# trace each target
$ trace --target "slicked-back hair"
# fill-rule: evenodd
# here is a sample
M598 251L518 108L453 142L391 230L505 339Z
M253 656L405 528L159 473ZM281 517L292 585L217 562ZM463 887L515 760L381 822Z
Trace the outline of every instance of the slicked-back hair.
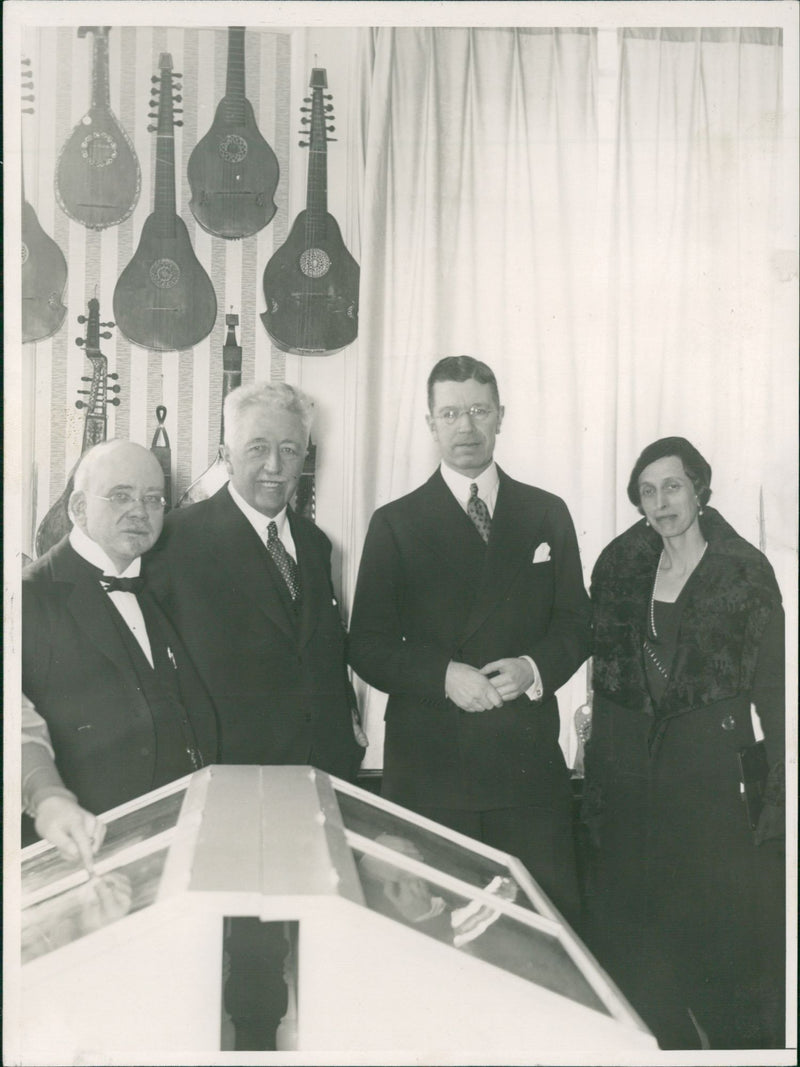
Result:
M240 417L245 410L254 407L285 411L297 416L301 421L307 440L314 417L314 401L304 392L298 388L281 382L261 381L238 387L226 395L223 407L224 437L225 444L230 446L235 437Z
M641 511L639 484L639 479L643 471L651 464L662 458L674 456L680 459L686 474L692 483L701 507L707 503L711 495L710 483L713 469L699 451L684 437L666 437L653 442L644 449L633 467L627 488L627 495L632 504Z
M490 386L495 405L500 408L499 391L497 381L493 371L487 364L468 355L446 357L438 361L430 373L427 384L427 396L429 411L433 414L433 401L434 387L437 382L446 382L450 381L463 382L472 379L476 380L479 384L486 384Z

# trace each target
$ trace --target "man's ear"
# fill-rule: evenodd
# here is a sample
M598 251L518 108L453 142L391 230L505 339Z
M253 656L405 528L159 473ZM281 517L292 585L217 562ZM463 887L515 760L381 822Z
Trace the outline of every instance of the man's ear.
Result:
M227 444L223 444L221 452L222 458L225 463L229 476L233 476L233 469L230 457L230 449Z
M429 429L434 439L438 441L437 423L435 419L432 414L428 413L425 417Z
M68 513L74 524L84 529L86 525L86 493L82 490L74 490L70 496L68 503Z
M500 433L505 410L504 406L500 405L498 409L498 413L496 429L495 433L499 434Z

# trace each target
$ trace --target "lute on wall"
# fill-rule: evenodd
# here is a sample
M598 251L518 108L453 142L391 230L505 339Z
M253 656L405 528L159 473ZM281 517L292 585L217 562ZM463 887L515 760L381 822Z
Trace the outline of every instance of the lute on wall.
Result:
M67 309L62 300L67 281L67 262L58 244L42 228L34 209L25 197L24 167L21 160L22 174L21 240L22 338L24 344L47 339L58 331L65 319ZM24 104L32 104L34 97L29 91L34 87L27 58L23 63L22 87L25 94L22 98ZM23 106L23 113L33 113L33 106Z
M119 329L133 344L159 351L186 350L199 343L211 332L216 318L217 304L213 283L195 255L186 224L176 211L174 126L183 124L174 118L175 104L182 98L174 93L174 79L180 76L172 71L172 55L162 52L159 63L160 75L153 77L153 93L158 99L157 126L147 128L157 133L154 209L145 221L137 250L116 284L113 300L114 312Z
M247 237L259 231L269 223L276 211L274 196L279 177L279 166L275 153L259 131L251 102L245 97L245 27L230 27L228 31L228 50L226 91L217 108L211 128L194 148L189 159L187 175L192 194L190 207L195 218L206 231L216 236L231 239Z
M309 142L300 142L301 147L309 147L306 209L299 213L284 244L273 254L264 271L263 284L266 307L261 319L273 343L281 350L306 355L325 355L339 350L356 339L358 327L359 266L345 245L337 220L327 211L327 144L335 127L327 124L332 117L332 105L328 103L326 70L314 67L310 82L312 94L302 111L311 113L300 120L308 126Z
M80 38L93 34L93 49L90 109L77 124L61 150L57 164L55 189L59 205L69 217L89 228L100 229L121 223L131 214L138 200L141 182L140 166L132 142L110 108L108 42L109 27L80 27L77 32Z
M113 322L100 323L99 301L93 297L88 303L88 316L78 316L78 322L86 325L85 338L78 337L75 343L84 350L92 365L92 377L82 377L82 382L88 383L88 389L79 390L79 395L87 399L79 399L74 406L85 411L85 416L81 455L94 445L106 440L107 434L107 405L119 406L119 396L108 397L108 393L119 394L120 388L116 381L119 375L107 372L107 359L100 349L100 338L108 339L112 336L108 329L113 326ZM65 487L40 524L35 537L35 549L38 556L42 555L65 536L73 526L68 514L68 502L74 486L74 467Z

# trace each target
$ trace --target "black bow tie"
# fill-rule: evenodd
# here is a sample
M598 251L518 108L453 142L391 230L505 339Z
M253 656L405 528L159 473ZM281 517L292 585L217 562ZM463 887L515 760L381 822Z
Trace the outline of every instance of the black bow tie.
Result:
M100 578L100 582L105 591L109 593L117 591L137 594L143 591L145 586L145 582L143 577L120 578L115 576L107 576L105 575Z

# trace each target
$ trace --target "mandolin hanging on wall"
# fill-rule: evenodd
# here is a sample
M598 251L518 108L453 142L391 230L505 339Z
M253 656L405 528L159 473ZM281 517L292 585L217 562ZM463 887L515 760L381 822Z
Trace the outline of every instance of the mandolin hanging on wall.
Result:
M154 209L145 221L137 250L117 281L113 299L114 313L119 329L134 344L157 351L186 350L199 343L211 332L216 318L217 304L212 282L195 255L186 225L176 210L174 146L174 126L183 124L174 118L174 104L182 98L173 94L173 79L180 76L172 71L172 56L162 52L159 63L160 75L152 78L161 87L151 89L158 101L157 126L147 128L157 133Z
M21 238L22 337L24 344L47 339L56 333L64 321L68 309L62 302L67 280L67 264L63 253L58 245L42 228L34 209L25 197L24 168L21 160L22 178ZM23 61L23 91L31 90L33 86L29 69L30 60ZM29 103L35 98L27 92L22 101ZM33 107L23 107L23 113L33 114Z
M121 223L131 214L138 200L141 181L140 167L132 142L111 109L109 93L108 27L80 27L77 32L81 38L93 33L93 52L90 109L75 127L62 148L57 162L55 190L59 205L69 217L87 227L98 230Z
M264 270L263 285L266 307L261 319L273 343L283 351L309 355L322 355L337 351L354 341L358 331L359 266L345 246L338 223L327 210L327 142L334 127L326 125L333 105L323 103L331 97L323 92L327 85L325 69L314 68L310 76L311 106L300 109L311 114L300 121L310 126L310 142L300 142L301 147L309 147L306 209L298 214L286 241L272 256Z
M92 365L92 377L82 377L81 381L89 383L89 388L78 393L88 399L76 401L76 408L86 410L81 455L94 445L106 440L107 432L107 404L118 406L121 400L116 395L109 399L107 393L119 394L120 386L116 384L108 385L107 380L117 381L117 373L107 374L107 359L100 349L100 338L111 338L110 331L100 332L100 327L113 327L113 322L103 323L99 322L99 301L93 298L88 301L88 316L78 316L78 323L87 323L85 338L77 338L75 344L85 347L85 352ZM76 463L60 496L51 507L38 527L35 540L35 549L37 556L41 556L66 535L73 526L68 514L68 502L74 486L74 475Z
M227 466L223 457L224 433L224 401L229 392L241 385L242 348L237 343L235 329L239 322L239 317L235 314L226 315L227 334L223 349L223 376L219 444L216 456L210 466L193 482L179 499L178 508L185 507L210 497L228 481L229 477Z
M267 225L275 214L274 196L279 177L279 166L275 153L259 131L251 102L245 97L245 27L229 27L228 32L228 50L226 91L217 108L211 128L194 148L189 159L187 176L192 193L190 208L198 223L209 233L229 240L251 236Z

